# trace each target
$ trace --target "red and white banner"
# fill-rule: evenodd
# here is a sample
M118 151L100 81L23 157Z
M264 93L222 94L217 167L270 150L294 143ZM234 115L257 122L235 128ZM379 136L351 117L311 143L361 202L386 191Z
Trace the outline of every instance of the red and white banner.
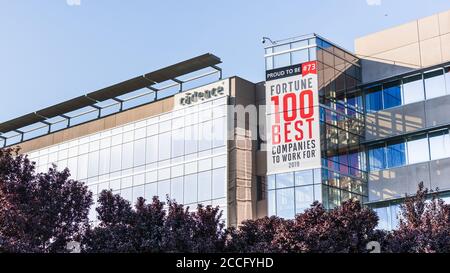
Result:
M267 129L267 170L268 174L310 169L320 167L320 127L319 102L317 76L317 65L316 61L304 63L296 69L302 70L286 74L296 74L297 75L280 78L266 82Z

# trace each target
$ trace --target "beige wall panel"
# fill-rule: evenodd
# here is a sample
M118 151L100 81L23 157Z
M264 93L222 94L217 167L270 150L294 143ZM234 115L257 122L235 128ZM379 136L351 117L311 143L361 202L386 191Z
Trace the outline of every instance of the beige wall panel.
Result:
M111 115L113 116L109 116L104 119L105 121L105 129L109 129L115 127L116 127L116 115Z
M439 21L440 33L441 35L450 33L450 9L449 11L443 12L438 14Z
M431 15L433 16L426 17L418 20L419 38L421 41L424 40L435 37L439 35L439 19L438 15Z
M39 149L43 147L49 146L53 144L53 135L47 135L37 139L24 142L19 145L21 147L21 151L22 153L26 153L31 151Z
M402 65L413 66L418 67L416 66L421 66L420 51L418 43L412 44L402 47L394 49L372 56L376 58L381 62L382 60L393 61L397 62Z
M245 220L252 219L252 209L251 202L239 202L237 206L237 224L239 225Z
M441 39L438 37L437 37L422 41L420 42L421 58L422 67L423 66L425 67L441 63L442 59L441 48Z
M405 46L413 43L417 43L419 40L417 28L417 22L415 21L395 27L379 32L355 39L355 53L359 55L372 56L383 52L389 50Z
M440 36L441 42L442 62L445 62L450 61L450 33L448 33L448 34Z
M68 136L65 132L66 131L59 131L61 132L57 132L53 134L53 141L51 142L56 143L65 142L63 141L67 140Z
M104 123L104 119L100 119L87 123L86 125L88 129L89 134L92 134L97 132L102 131L105 129Z
M168 98L162 101L163 105L163 109L162 107L163 112L165 112L172 111L174 108L174 97L169 97L171 98Z

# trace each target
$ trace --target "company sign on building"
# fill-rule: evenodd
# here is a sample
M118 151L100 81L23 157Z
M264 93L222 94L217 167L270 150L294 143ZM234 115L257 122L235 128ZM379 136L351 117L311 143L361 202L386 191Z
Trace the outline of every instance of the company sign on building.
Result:
M268 71L266 73L267 131L267 169L269 174L293 171L316 168L320 167L320 135L319 102L317 76L317 63L313 61L305 63Z
M217 82L200 87L183 92L175 95L175 109L184 108L182 107L191 106L203 102L204 102L218 98L228 96L230 92L229 91L229 79L225 79Z

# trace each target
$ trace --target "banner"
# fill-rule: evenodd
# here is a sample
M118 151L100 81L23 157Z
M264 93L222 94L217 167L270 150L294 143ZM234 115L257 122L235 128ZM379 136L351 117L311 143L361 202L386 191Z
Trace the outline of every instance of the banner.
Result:
M320 167L321 163L320 146L320 126L319 103L317 76L317 65L316 60L302 64L274 70L270 70L266 72L266 95L267 117L267 170L268 174L302 170L316 168Z

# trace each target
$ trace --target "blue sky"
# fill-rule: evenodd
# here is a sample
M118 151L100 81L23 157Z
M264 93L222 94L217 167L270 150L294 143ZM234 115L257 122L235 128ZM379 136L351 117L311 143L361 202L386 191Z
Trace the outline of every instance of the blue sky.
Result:
M352 51L354 38L439 12L450 9L450 1L446 0L301 0L230 0L226 1L204 0L166 0L162 1L140 0L0 0L0 91L1 99L0 122L25 114L151 71L194 56L208 52L218 55L223 61L224 76L237 75L252 81L262 81L264 75L262 36L268 36L275 40L315 32ZM78 1L80 5L67 4Z

